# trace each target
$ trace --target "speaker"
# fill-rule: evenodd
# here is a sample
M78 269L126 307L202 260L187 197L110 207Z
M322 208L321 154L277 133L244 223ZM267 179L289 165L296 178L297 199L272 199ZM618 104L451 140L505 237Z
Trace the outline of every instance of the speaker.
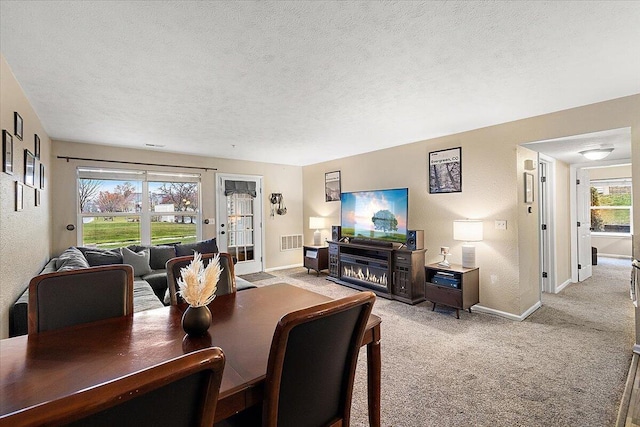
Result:
M424 248L424 230L407 230L407 240L406 245L408 250L419 250Z
M341 238L341 226L332 226L331 231L332 229L332 241L334 242L338 242Z

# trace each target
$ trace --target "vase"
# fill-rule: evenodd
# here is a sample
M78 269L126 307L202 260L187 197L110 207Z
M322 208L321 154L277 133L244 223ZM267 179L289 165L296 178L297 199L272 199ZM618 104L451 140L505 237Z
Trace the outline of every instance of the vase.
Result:
M207 306L202 306L198 307L188 306L182 317L182 326L184 331L190 336L195 337L204 335L208 330L208 329L211 324L211 312Z

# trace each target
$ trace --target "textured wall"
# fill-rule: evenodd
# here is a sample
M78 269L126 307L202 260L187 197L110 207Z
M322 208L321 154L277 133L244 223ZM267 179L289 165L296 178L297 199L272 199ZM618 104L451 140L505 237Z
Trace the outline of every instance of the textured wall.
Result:
M480 305L519 317L539 301L538 244L537 213L527 214L522 198L523 188L523 163L530 153L518 151L519 145L523 143L631 126L636 168L640 162L640 124L640 95L633 96L494 126L304 167L304 204L303 221L308 221L308 217L319 215L330 217L333 224L339 224L340 202L324 202L324 173L340 169L343 192L383 188L409 187L409 228L424 229L427 262L439 261L439 246L450 245L453 254L451 261L459 263L461 259L461 242L452 240L452 220L459 218L482 218L484 222L484 241L477 243L477 262L480 267ZM462 146L463 192L448 194L429 194L427 186L427 158L429 151ZM557 190L558 212L558 252L558 278L570 278L568 235L561 230L569 230L568 187L566 182ZM493 221L498 219L508 221L507 231L495 230ZM640 180L636 172L634 191L635 202L639 204ZM558 165L556 171L559 178L568 174L566 166ZM305 241L312 240L312 230L305 230ZM637 224L640 210L633 212Z
M51 189L48 177L50 170L50 141L33 109L2 55L0 59L0 120L1 128L10 132L13 136L13 154L14 171L13 176L0 171L0 275L1 279L0 292L0 339L8 336L8 319L9 307L24 290L32 276L38 273L48 259L50 246L50 199ZM41 195L41 206L34 207L35 191L32 187L24 186L24 210L15 212L15 181L24 182L24 149L34 150L34 133L40 137L41 145L41 160L45 167L45 188ZM14 134L14 111L18 112L23 120L23 141L18 140Z

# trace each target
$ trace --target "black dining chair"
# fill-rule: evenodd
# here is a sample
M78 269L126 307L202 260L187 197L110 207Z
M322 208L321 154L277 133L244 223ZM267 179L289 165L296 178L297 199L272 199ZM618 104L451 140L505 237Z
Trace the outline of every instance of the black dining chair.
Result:
M181 277L181 269L187 267L193 259L193 255L177 257L168 260L166 264L169 299L170 305L175 305L183 301L177 293L179 290L177 279ZM224 295L236 292L237 290L233 259L229 253L219 253L219 260L222 271L217 286L216 295ZM208 264L214 258L215 254L211 253L200 254L205 268Z
M349 426L352 395L357 360L365 330L375 299L374 292L361 292L354 295L296 311L283 316L277 324L271 345L266 374L263 404L240 413L216 425L221 427L228 426L300 427Z
M122 264L116 264L43 274L32 278L29 285L28 320L28 333L31 334L109 318L129 315L133 314L133 269L130 265Z
M176 358L103 384L83 390L62 399L49 403L47 410L38 424L47 425L63 425L77 427L109 426L200 427L212 427L226 358L219 347L209 347Z

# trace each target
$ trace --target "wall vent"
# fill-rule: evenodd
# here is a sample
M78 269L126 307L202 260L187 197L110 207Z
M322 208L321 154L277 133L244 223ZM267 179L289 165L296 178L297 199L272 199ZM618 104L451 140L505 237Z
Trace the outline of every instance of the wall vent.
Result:
M281 246L280 251L287 251L291 250L300 249L303 247L303 237L301 233L296 235L285 235L281 236Z

